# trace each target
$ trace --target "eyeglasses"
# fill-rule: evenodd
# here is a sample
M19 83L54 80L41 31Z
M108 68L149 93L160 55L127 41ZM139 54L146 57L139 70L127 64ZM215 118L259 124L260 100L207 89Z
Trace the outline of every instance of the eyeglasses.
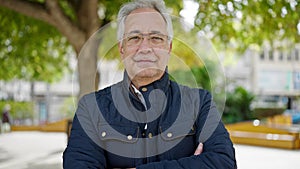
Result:
M150 45L155 47L160 46L166 44L166 43L168 40L169 39L167 35L156 33L143 34L141 33L136 33L132 34L129 34L124 40L126 45L129 46L139 46L141 44L145 37L147 37L148 42L149 40Z

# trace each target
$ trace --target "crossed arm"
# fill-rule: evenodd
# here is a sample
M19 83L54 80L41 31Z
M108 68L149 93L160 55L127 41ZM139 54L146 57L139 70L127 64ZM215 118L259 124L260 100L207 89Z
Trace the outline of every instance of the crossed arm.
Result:
M202 153L203 149L203 144L201 143L200 142L194 153L194 155L200 155ZM137 169L135 168L128 168L131 169Z

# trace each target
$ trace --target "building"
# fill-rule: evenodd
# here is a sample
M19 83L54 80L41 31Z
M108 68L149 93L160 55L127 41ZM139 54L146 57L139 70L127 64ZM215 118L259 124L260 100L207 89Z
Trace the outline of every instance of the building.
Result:
M294 49L284 50L286 49L278 50L280 49L274 50L270 47L265 47L262 51L258 52L258 51L249 49L245 53L235 65L230 65L225 68L226 72L226 76L233 81L235 85L243 86L257 96L257 106L284 106L286 105L288 109L296 109L300 110L300 104L299 100L300 94L300 44L297 44Z
M79 87L77 75L75 70L74 73L70 72L65 74L63 78L59 81L51 84L44 82L37 82L39 81L32 82L16 79L8 82L0 81L0 100L13 100L19 102L28 102L32 101L34 104L34 112L33 119L24 119L20 120L16 119L13 121L17 124L23 124L27 125L38 124L43 124L48 122L52 122L60 120L64 118L69 118L73 116L77 106L77 98L79 91ZM118 61L107 61L103 60L98 62L98 67L100 74L101 78L100 80L99 89L102 89L112 84L121 80L123 76L123 71L118 68Z

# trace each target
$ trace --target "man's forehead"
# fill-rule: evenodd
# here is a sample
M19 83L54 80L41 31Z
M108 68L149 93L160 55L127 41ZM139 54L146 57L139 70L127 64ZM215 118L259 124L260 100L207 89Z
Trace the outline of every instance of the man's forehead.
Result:
M132 11L131 11L129 15L136 14L141 13L139 14L146 13L155 13L159 14L160 13L156 10L152 8L138 8L136 9Z
M140 8L133 11L126 17L125 24L125 28L127 33L135 31L135 32L139 31L144 32L144 31L149 32L155 32L153 31L160 32L165 32L166 27L166 23L161 14L154 9L148 8Z
M126 24L126 21L131 20L139 20L143 18L146 19L154 18L157 19L161 20L165 21L164 20L161 14L158 12L154 10L155 11L150 11L138 12L134 12L134 11L127 16L125 20L125 22Z

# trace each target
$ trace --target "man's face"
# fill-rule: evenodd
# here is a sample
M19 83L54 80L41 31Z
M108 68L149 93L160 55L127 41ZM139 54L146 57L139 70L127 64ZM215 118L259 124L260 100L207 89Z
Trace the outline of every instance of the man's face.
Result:
M119 43L119 50L126 70L128 74L131 79L138 78L148 78L157 80L162 76L164 72L168 62L170 55L171 48L171 44L168 43L168 39L166 27L166 23L163 18L158 12L153 9L147 8L141 8L131 12L127 17L125 21L125 30L122 43L123 44Z

